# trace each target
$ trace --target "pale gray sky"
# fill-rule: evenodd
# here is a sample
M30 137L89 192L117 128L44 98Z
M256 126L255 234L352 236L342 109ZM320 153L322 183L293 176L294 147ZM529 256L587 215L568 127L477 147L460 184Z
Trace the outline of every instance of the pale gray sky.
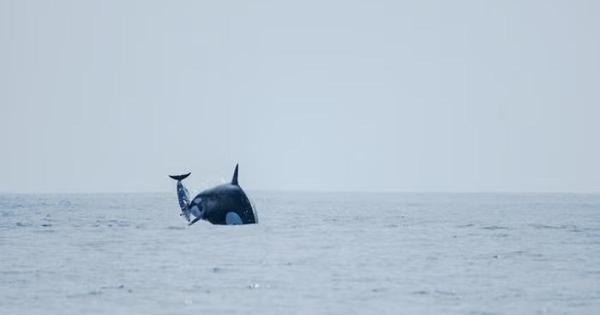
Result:
M0 192L78 192L163 191L175 189L167 174L193 171L189 186L204 186L229 179L236 161L240 163L240 182L245 189L302 190L500 191L600 191L600 1L140 1L0 1Z

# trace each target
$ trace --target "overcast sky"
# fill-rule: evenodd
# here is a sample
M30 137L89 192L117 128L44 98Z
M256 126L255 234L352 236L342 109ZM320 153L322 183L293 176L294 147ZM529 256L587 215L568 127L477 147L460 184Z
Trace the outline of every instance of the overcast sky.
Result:
M240 184L248 190L445 191L543 191L600 192L600 1L136 1L0 1L0 192L125 192L174 190L174 184L166 174L193 171L188 183L193 187L204 187L230 179L235 163L240 162Z

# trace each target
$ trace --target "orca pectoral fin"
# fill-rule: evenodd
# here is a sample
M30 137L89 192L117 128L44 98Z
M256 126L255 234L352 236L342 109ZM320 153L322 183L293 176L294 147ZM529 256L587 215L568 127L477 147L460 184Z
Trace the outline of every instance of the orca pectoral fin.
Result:
M192 225L201 219L201 217L197 217L189 223L188 226L191 226Z

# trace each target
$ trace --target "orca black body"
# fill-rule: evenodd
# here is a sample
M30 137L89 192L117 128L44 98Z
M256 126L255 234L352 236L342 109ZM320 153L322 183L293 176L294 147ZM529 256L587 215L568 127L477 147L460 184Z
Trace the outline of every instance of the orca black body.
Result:
M179 203L182 211L181 215L185 217L190 225L202 219L218 225L253 224L259 223L254 209L250 201L238 183L238 164L236 166L231 183L220 185L202 192L197 195L190 201L188 189L180 182L191 174L190 173L182 175L171 175L170 177L177 180L177 190ZM192 221L190 216L195 216Z

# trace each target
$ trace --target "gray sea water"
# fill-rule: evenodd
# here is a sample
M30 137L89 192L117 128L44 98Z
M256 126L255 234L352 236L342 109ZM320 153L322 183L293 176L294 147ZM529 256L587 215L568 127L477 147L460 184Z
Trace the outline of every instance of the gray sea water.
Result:
M179 215L175 194L6 195L0 195L0 314L282 314L415 314L600 314L600 195L564 194L518 194L290 193L250 192L258 209L260 224L247 226L215 226L203 221L189 228Z

